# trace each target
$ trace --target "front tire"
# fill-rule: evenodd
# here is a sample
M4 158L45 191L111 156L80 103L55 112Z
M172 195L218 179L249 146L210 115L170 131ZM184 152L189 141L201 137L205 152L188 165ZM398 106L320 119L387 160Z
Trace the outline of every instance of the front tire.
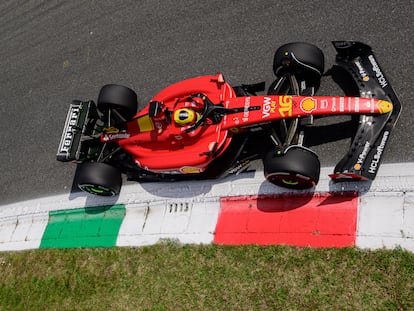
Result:
M312 44L301 42L295 42L286 44L277 49L275 53L273 67L274 72L277 77L284 75L287 71L295 75L298 81L306 81L307 87L313 87L318 88L319 86L321 77L324 71L324 54L319 48Z
M105 196L114 196L119 194L121 188L122 180L121 172L116 168L105 163L91 163L87 163L79 164L76 180L77 185L80 190L96 195Z
M270 182L281 187L299 190L308 189L315 187L319 180L320 172L320 162L316 154L309 149L299 146L291 146L286 150L284 155L277 155L272 151L267 153L263 159L265 178Z

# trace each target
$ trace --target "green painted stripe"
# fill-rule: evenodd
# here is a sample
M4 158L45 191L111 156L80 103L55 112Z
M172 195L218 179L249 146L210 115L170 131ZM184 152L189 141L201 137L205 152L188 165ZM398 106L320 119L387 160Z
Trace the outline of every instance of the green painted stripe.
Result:
M121 205L90 207L57 211L53 211L49 213L49 220L41 241L40 248L66 248L89 247L110 247L115 246L119 230L125 215L125 205Z

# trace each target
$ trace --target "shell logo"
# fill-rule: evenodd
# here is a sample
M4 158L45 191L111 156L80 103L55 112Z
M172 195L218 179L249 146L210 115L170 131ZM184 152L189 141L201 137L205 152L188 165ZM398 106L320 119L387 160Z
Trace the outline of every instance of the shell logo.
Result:
M379 100L376 105L380 113L383 114L387 113L391 111L392 111L393 107L392 103L388 101L383 100Z
M303 99L302 100L300 103L300 107L302 111L306 113L310 113L316 109L316 105L317 103L316 99L315 99L311 97L307 97Z

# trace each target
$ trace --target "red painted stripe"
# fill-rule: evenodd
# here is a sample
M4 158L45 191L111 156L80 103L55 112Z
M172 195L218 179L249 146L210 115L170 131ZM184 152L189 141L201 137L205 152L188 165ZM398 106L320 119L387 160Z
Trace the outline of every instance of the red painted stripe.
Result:
M308 196L259 196L229 197L221 199L221 210L216 227L214 243L231 245L250 244L268 245L273 244L283 244L299 246L324 247L345 247L355 245L358 198L356 194L327 194L316 193Z

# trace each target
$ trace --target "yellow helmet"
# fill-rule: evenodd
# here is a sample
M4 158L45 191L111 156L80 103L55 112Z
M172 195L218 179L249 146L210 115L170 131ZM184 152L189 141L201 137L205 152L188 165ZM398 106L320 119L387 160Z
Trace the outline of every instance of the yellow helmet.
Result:
M174 113L174 122L179 125L181 126L190 125L194 123L198 121L200 117L199 113L198 113L191 109L187 108L180 108L182 109L177 109Z

